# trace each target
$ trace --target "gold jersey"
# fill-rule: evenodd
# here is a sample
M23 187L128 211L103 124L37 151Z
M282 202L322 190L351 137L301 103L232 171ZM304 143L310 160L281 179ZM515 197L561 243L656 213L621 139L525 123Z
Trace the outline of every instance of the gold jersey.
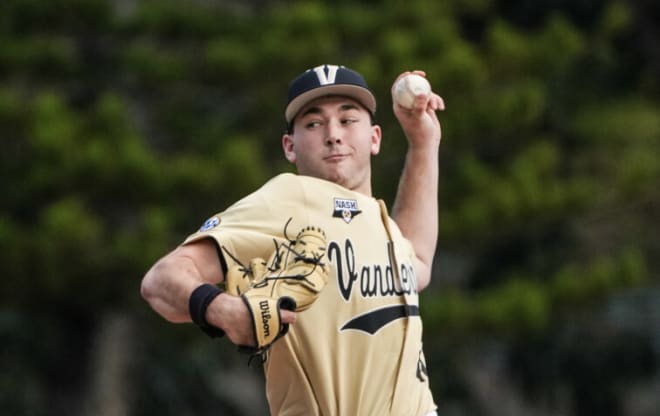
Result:
M272 415L367 415L424 416L436 409L429 386L422 346L422 332L414 265L415 254L412 246L388 215L382 202L324 180L286 173L276 176L259 189L207 221L198 232L189 236L185 243L208 237L215 239L228 265L236 261L246 264L254 257L269 258L278 243L294 238L301 228L310 225L321 227L326 233L328 244L325 261L330 265L330 281L318 299L308 310L301 312L287 334L272 345L264 365L268 403Z

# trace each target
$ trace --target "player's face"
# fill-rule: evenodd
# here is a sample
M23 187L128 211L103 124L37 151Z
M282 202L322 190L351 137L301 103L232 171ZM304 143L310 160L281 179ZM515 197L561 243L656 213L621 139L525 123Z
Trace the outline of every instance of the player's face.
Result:
M381 137L380 126L372 125L369 112L356 101L347 97L331 96L317 99L304 106L295 118L293 133L283 135L282 142L286 158L296 165L299 174L316 177L334 182L352 190L371 195L371 156L379 152Z

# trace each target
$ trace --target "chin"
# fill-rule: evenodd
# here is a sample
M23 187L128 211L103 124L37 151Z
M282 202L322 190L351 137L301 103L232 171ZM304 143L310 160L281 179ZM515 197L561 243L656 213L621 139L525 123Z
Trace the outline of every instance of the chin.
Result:
M327 179L332 182L349 190L354 191L357 189L357 184L347 178L339 178L335 179Z
M326 172L307 173L307 176L311 176L328 181L352 190L354 185L350 179L350 178L340 172L332 171L331 172L325 171Z
M345 187L348 187L349 180L343 175L342 175L335 173L329 173L331 174L324 175L323 179Z

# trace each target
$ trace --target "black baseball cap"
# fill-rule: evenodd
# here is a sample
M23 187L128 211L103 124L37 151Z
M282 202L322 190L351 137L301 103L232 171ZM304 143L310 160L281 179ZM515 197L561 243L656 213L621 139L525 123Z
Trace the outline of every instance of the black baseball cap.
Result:
M330 95L348 96L359 102L373 115L376 110L376 100L363 77L359 73L344 66L324 64L308 70L293 80L289 87L288 102L285 111L286 124L290 124L302 107L309 102L317 98Z

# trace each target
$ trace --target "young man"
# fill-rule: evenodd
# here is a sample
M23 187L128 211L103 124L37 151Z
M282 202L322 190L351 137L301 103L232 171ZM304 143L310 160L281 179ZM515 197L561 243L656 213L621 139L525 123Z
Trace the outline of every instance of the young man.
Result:
M393 109L410 145L390 218L382 201L373 198L371 184L371 157L379 153L382 129L373 122L377 102L360 74L343 66L323 65L304 72L291 83L285 117L288 127L281 140L286 159L296 166L298 175L281 174L211 219L146 273L140 292L155 311L171 322L190 322L193 300L201 287L223 283L228 269L238 263L246 266L254 257L269 258L277 243L291 239L288 235L311 225L323 229L328 239L324 260L328 267L328 283L310 308L298 313L281 309L281 321L290 326L287 333L271 345L264 362L267 396L272 415L392 415L419 416L434 415L436 407L430 391L422 347L422 327L418 306L418 292L429 284L437 236L438 156L441 132L436 112L445 109L442 99L435 93L417 96L412 110L394 104ZM242 297L214 293L203 301L201 322L206 331L224 332L235 345L256 345L253 320Z

